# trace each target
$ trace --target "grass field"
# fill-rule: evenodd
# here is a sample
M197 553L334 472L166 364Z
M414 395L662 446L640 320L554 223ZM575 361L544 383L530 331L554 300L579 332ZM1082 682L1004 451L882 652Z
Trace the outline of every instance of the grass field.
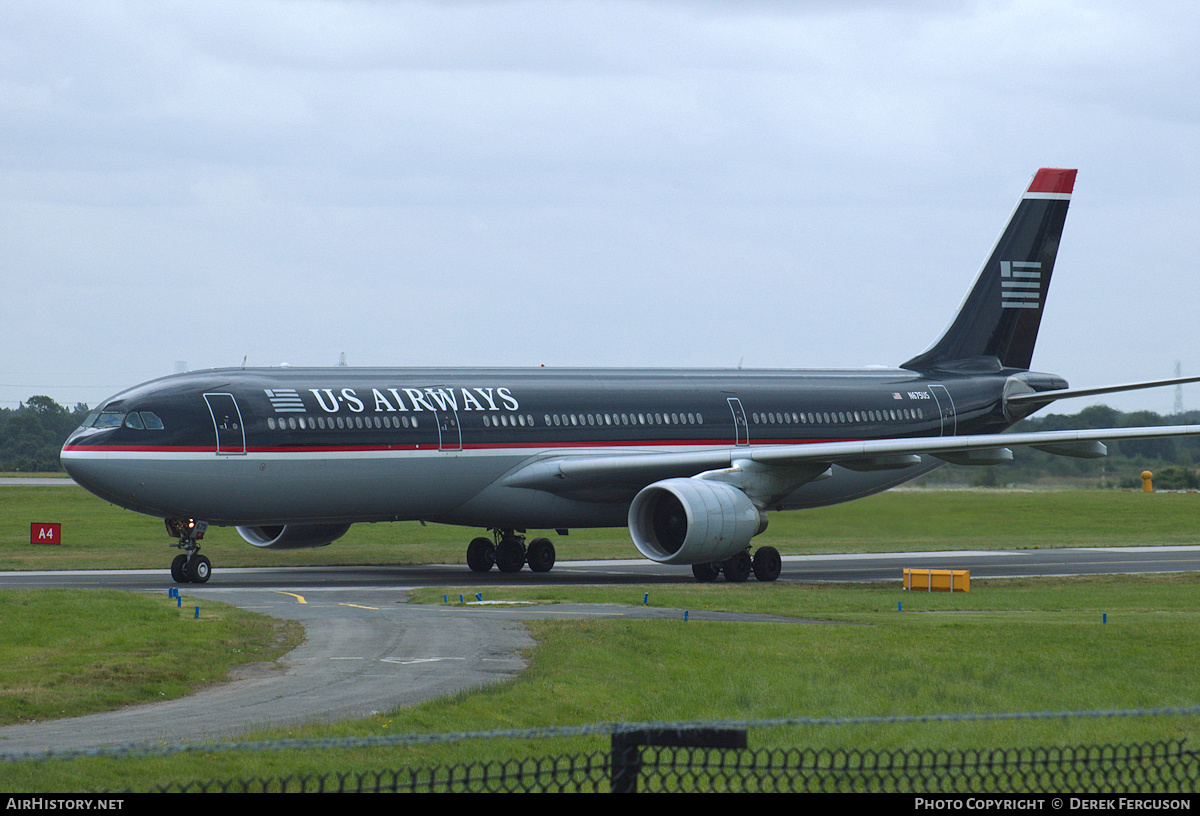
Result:
M11 590L0 593L0 725L83 715L149 701L177 698L191 693L198 687L225 679L231 667L250 661L272 661L302 641L301 626L291 621L274 621L227 605L205 603L201 618L194 618L194 605L182 609L165 597L99 590L81 592L55 589L30 591Z
M905 593L893 585L729 585L511 590L510 599L630 601L649 591L652 603L666 607L762 610L835 624L707 623L676 621L547 621L530 625L537 644L524 675L501 685L365 719L249 734L247 740L477 731L616 722L882 716L1185 707L1200 701L1200 675L1194 669L1195 641L1200 625L1200 576L978 581L969 595ZM196 779L242 778L420 766L601 750L603 737L544 740L479 740L405 748L217 752L161 758L101 759L0 765L0 790L79 790L160 784ZM751 730L751 747L967 748L1089 744L1195 738L1200 725L1196 717L1159 717L868 725L775 727ZM114 607L115 618L98 620L99 627L121 626L123 613ZM425 599L439 603L441 590L427 590ZM178 624L162 615L164 627Z
M854 502L813 510L771 514L768 530L753 541L756 546L771 544L785 554L1078 546L1130 546L1196 543L1200 538L1200 494L1156 493L1090 490L956 490L912 489L891 491ZM0 570L107 568L165 568L174 554L161 521L114 507L75 486L55 487L0 487ZM224 566L446 563L464 563L466 544L479 530L402 522L354 525L346 536L327 547L300 551L261 551L247 544L230 528L211 528L202 545L217 570ZM574 530L565 538L548 531L562 559L639 558L625 529ZM62 546L29 544L29 523L56 521L63 522Z
M970 595L904 593L897 584L853 585L732 584L510 589L502 597L513 600L639 603L647 591L652 605L678 609L728 609L832 621L832 625L655 621L553 621L530 626L537 643L525 674L506 684L361 720L248 735L248 739L463 731L657 720L756 720L785 717L842 717L1183 707L1200 703L1200 674L1193 669L1200 627L1200 575L975 581ZM772 528L755 543L772 543L784 552L1196 543L1200 496L1102 491L996 492L911 490L817 511L772 515ZM78 791L189 780L374 769L597 750L602 738L541 741L477 741L413 748L221 753L131 760L101 759L0 765L0 790ZM75 568L82 566L165 566L169 553L158 522L109 507L75 488L0 488L0 558L4 568ZM1195 716L771 728L751 732L751 747L1000 747L1194 738L1200 725ZM252 563L394 563L400 561L459 561L470 530L397 524L362 526L327 549L289 553L258 552L227 530L217 530L207 551L221 565ZM0 696L37 685L53 672L82 675L111 663L127 641L102 639L64 648L61 641L83 616L58 595L33 594L51 610L25 615L40 622L0 645L0 663L9 667ZM132 663L172 665L190 659L170 634L182 623L167 613L145 612L135 639L156 644ZM574 533L558 540L560 557L632 557L625 530ZM134 613L118 604L87 607L88 629L120 630ZM54 548L27 544L29 521L64 521L64 545ZM189 682L161 678L129 685L153 700L160 684ZM414 592L413 602L439 603L456 589ZM76 663L63 672L44 663L68 652ZM44 645L38 658L19 651L35 641ZM212 651L230 652L228 635L220 635ZM142 671L135 665L108 674Z

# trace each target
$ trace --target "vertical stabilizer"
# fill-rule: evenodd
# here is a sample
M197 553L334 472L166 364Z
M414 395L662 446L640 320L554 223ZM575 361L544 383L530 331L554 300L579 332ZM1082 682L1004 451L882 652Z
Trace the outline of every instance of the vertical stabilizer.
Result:
M933 369L956 361L985 357L996 357L1005 368L1029 369L1065 218L1077 173L1075 169L1042 168L1038 170L950 326L931 348L903 364L904 368L919 370Z

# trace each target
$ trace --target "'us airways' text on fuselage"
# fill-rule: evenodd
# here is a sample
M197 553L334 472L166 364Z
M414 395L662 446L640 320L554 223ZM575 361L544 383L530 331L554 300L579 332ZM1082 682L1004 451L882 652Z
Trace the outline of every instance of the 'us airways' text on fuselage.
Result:
M494 387L450 388L446 387L390 388L372 388L370 394L359 394L355 388L309 388L308 392L319 408L327 413L338 413L344 409L354 413L372 412L471 411L519 411L520 404L507 387ZM304 398L296 389L263 389L277 413L296 413L309 411Z

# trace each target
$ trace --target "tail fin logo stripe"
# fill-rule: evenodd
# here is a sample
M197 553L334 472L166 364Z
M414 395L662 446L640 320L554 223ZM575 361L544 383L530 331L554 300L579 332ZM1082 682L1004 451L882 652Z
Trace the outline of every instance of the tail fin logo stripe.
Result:
M1001 307L1006 309L1017 308L1040 308L1041 276L1041 263L1028 261L1001 261Z

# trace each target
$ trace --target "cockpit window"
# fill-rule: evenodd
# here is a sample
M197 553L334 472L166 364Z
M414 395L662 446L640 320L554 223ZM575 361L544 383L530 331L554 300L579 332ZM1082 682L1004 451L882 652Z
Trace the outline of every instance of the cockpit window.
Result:
M106 412L99 415L95 423L95 427L100 428L112 428L121 426L126 415L122 413L110 413Z
M83 427L93 427L101 429L117 428L123 426L127 428L139 430L164 430L164 425L161 419L153 412L144 411L127 413L105 412L90 415L83 423Z
M93 412L88 414L81 424L80 428L85 428L92 427L95 423L99 415L99 412Z

